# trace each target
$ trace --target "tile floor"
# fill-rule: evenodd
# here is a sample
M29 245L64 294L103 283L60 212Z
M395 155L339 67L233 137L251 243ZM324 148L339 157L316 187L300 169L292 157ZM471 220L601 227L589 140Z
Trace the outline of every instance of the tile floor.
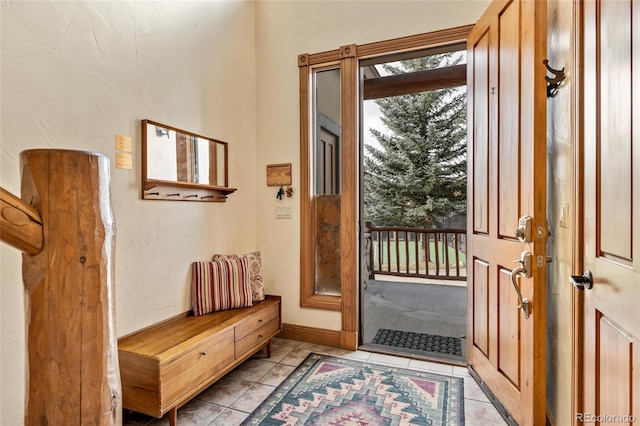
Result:
M240 425L244 420L275 388L283 380L312 352L413 369L464 377L465 412L466 424L476 426L495 426L507 424L500 415L474 380L468 373L467 368L363 351L353 351L289 340L274 338L272 346L272 358L266 358L266 348L222 378L178 410L178 426L227 426ZM169 424L167 416L157 419L137 413L133 413L124 420L124 426L164 426Z

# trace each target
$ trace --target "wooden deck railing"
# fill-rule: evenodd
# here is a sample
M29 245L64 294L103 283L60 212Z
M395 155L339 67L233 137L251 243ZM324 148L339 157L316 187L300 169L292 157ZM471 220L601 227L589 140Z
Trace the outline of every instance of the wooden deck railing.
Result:
M438 229L368 226L365 230L365 256L368 274L371 279L375 274L461 281L466 280L466 231L462 229Z

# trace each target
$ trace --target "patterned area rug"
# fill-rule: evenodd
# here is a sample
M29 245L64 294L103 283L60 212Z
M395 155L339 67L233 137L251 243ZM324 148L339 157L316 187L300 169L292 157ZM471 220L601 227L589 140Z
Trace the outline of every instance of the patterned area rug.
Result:
M311 353L245 421L243 425L356 425L361 426L398 425L464 425L464 410L463 379L459 378L380 365Z

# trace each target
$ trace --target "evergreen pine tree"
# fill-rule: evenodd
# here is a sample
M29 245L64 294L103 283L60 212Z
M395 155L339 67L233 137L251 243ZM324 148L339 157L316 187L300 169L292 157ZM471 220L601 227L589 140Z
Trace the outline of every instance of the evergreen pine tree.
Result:
M402 226L428 228L442 227L447 218L466 212L466 91L456 88L451 88L379 99L375 100L382 114L382 122L390 130L389 134L370 129L381 148L366 144L364 191L365 219L379 226ZM404 60L394 65L383 65L388 74L397 74L452 65L458 62L449 53L414 59Z

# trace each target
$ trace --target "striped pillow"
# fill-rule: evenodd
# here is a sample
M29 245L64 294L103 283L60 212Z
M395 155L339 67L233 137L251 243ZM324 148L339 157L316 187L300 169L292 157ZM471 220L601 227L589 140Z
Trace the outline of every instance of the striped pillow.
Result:
M249 271L249 277L252 294L253 302L261 301L265 299L265 295L261 267L261 255L260 251L256 251L241 256L235 255L225 255L215 254L213 257L213 261L217 261L225 259L236 258L242 257L248 259Z
M194 315L201 315L216 311L252 306L252 297L247 258L235 258L209 262L193 262L192 267L192 304Z

